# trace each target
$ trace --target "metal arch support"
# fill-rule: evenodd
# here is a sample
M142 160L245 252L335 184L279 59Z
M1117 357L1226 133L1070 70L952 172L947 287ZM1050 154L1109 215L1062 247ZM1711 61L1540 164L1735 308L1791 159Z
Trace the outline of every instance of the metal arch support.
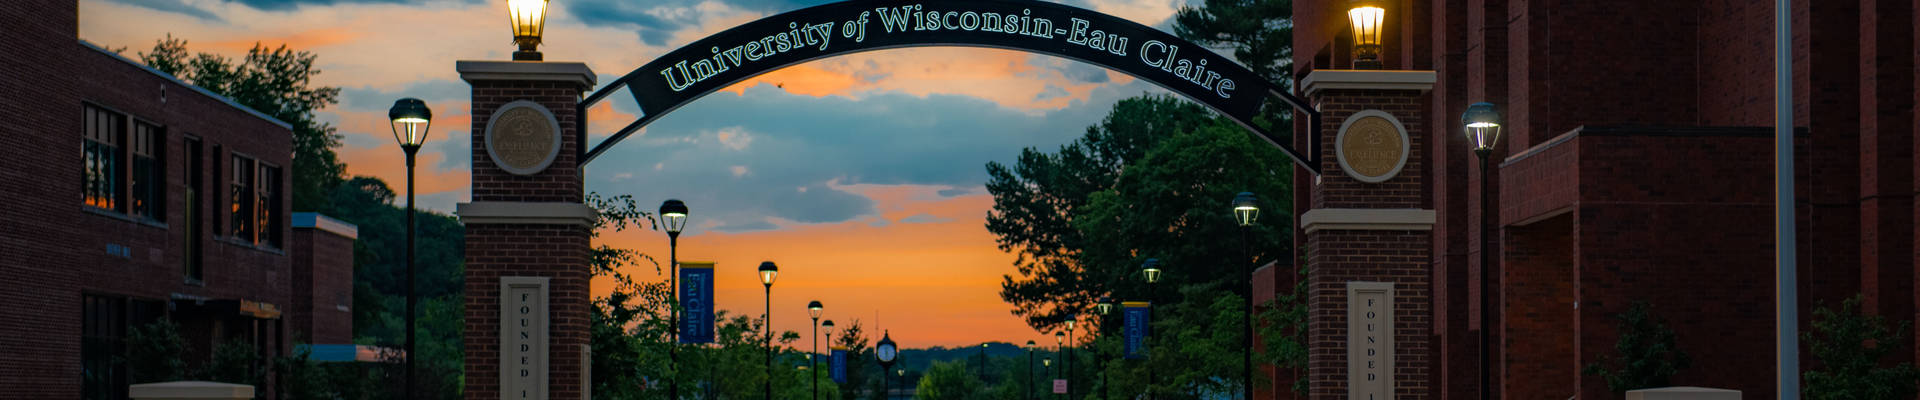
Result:
M1117 17L1061 4L1029 0L924 0L912 3L895 0L851 0L805 8L753 21L696 41L641 66L586 97L575 110L580 165L584 166L624 139L660 117L696 99L767 72L820 58L895 48L941 46L998 48L1057 56L1097 65L1155 84L1217 111L1282 151L1310 173L1319 174L1322 116L1310 103L1284 91L1283 87L1208 49L1165 32ZM587 116L589 108L623 88L631 93L644 114L588 150ZM1306 148L1301 149L1252 122L1271 96L1279 99L1307 117Z

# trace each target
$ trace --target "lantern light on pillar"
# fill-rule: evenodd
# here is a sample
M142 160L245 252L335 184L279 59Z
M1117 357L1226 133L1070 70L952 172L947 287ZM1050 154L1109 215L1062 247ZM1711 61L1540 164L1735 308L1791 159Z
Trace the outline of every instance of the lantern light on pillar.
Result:
M548 3L548 0L508 0L510 21L514 35L514 41L518 48L512 55L514 61L540 61L544 58L536 49L541 44Z
M1382 69L1382 64L1380 58L1385 11L1378 0L1352 0L1348 16L1354 36L1355 47L1354 58L1354 69Z

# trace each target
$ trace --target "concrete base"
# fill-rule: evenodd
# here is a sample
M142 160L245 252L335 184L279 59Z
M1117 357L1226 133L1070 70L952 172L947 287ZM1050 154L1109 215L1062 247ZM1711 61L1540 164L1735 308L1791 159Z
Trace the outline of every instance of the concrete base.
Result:
M1634 390L1628 391L1626 395L1626 400L1741 400L1742 392L1734 390L1694 387L1667 387L1665 388L1658 388Z
M130 385L130 398L137 400L207 400L211 399L232 400L254 399L255 387L248 385L198 381L177 381L173 382L150 383Z

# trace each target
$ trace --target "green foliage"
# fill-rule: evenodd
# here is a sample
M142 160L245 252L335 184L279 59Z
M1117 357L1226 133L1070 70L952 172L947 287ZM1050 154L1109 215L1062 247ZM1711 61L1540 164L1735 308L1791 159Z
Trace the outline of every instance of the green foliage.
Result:
M1307 279L1305 266L1303 262L1296 270L1296 283L1290 292L1282 294L1263 306L1256 316L1256 327L1264 348L1255 357L1262 362L1297 371L1305 371L1308 356L1306 343L1307 321ZM1300 374L1290 386L1296 394L1305 395L1308 383L1305 374Z
M1291 20L1292 0L1205 0L1201 7L1183 5L1176 13L1173 27L1177 36L1203 45L1231 47L1234 51L1234 57L1254 72L1270 81L1289 82L1287 69L1291 64L1292 51L1291 44L1293 25Z
M1251 191L1261 194L1268 215L1254 232L1253 243L1290 244L1284 210L1290 210L1290 167L1283 155L1265 143L1256 143L1243 129L1218 119L1200 106L1167 96L1143 96L1120 101L1099 125L1089 127L1085 136L1050 153L1025 148L1013 166L987 163L987 188L996 201L986 223L1000 249L1017 254L1018 275L1004 277L1000 296L1035 328L1050 332L1065 314L1085 315L1100 295L1143 299L1147 288L1138 277L1138 266L1145 258L1159 258L1170 267L1162 286L1205 284L1221 287L1240 278L1250 264L1219 262L1240 258L1242 238L1226 204L1236 192ZM1256 259L1271 260L1288 251L1261 245L1254 249Z
M165 318L131 329L127 336L126 353L121 360L127 364L131 377L130 383L144 383L178 381L186 378L191 375L184 357L188 350L188 344L179 331L179 325Z
M186 82L230 98L243 105L292 125L293 136L292 198L294 211L322 211L330 209L328 193L343 180L345 165L339 161L334 151L340 144L340 137L330 124L317 122L313 112L337 103L340 90L336 87L314 87L312 79L322 71L314 67L316 56L308 52L290 50L284 45L272 49L256 43L243 58L236 60L210 53L188 54L187 41L169 36L159 39L150 51L138 55L141 61L156 70L170 74Z
M967 362L936 362L918 382L915 391L915 398L929 400L977 400L986 398L983 392L985 386Z
M199 375L200 380L261 386L266 369L258 348L244 341L232 340L215 346L212 360Z
M1681 370L1690 367L1690 359L1678 346L1676 334L1664 320L1652 314L1648 303L1636 301L1626 311L1615 316L1617 329L1620 336L1615 347L1618 354L1587 366L1584 373L1602 377L1607 383L1610 390L1617 393L1638 389L1671 386L1671 378ZM1610 369L1607 364L1616 365Z
M1811 344L1812 354L1819 361L1820 369L1802 372L1806 384L1802 391L1809 400L1831 400L1908 399L1916 395L1916 385L1920 385L1920 369L1911 363L1888 365L1889 356L1902 347L1898 343L1910 337L1911 321L1893 323L1883 316L1867 314L1859 309L1864 297L1857 295L1844 301L1839 311L1823 305L1816 310L1811 332L1803 333L1802 339Z

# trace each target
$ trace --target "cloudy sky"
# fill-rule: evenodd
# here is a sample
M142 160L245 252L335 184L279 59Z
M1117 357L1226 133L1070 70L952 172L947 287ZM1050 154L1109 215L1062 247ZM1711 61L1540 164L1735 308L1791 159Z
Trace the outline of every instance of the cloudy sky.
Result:
M759 314L763 295L752 270L764 259L783 267L773 295L776 328L807 333L804 304L819 299L839 325L854 319L890 331L904 346L963 345L988 340L1018 343L1046 338L1023 324L997 296L1001 275L1013 273L1012 256L998 251L982 223L992 201L983 188L986 161L1009 161L1024 147L1054 148L1077 137L1119 99L1163 89L1099 67L1042 55L973 48L917 48L864 53L819 60L770 73L692 103L662 118L588 165L587 189L604 194L630 194L649 207L671 197L687 201L694 217L680 246L681 259L718 261L717 296L722 308ZM384 111L399 97L422 97L435 111L434 131L420 155L418 193L425 208L445 212L469 198L469 89L454 70L455 60L506 60L513 51L504 0L80 0L80 38L102 45L140 53L167 34L189 40L189 50L240 56L256 42L314 52L323 71L316 84L343 88L340 104L319 113L346 137L340 152L350 174L378 176L397 186L404 180L402 157L387 128ZM542 50L547 60L586 62L605 83L685 43L742 23L821 2L793 0L553 0ZM1070 3L1164 29L1181 0L1066 0ZM620 94L591 111L595 142L639 114L630 97ZM604 240L666 258L665 234L650 231L609 233ZM629 271L645 279L663 279L649 268Z

